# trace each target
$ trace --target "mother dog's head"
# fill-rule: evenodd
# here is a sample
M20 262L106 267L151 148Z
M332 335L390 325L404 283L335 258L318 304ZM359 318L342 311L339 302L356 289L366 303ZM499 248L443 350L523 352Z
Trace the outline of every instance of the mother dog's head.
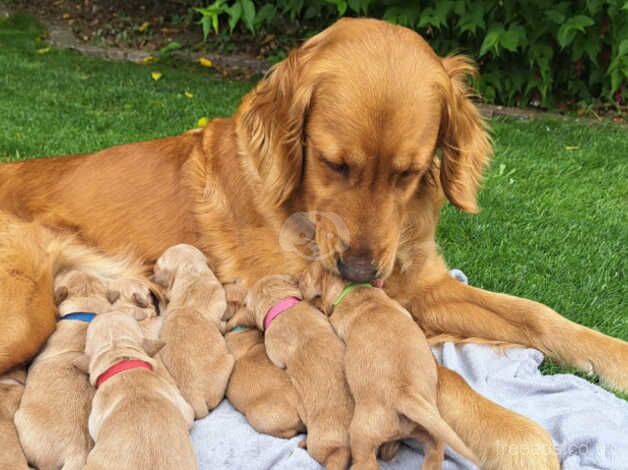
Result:
M317 219L316 240L320 247L334 254L322 260L327 268L339 272L347 279L361 282L388 276L392 270L403 226L413 198L424 184L428 184L428 173L436 153L440 150L440 181L446 196L456 207L469 212L476 212L476 194L480 178L491 148L481 117L466 95L465 80L476 69L462 56L439 58L425 41L413 31L377 20L344 19L309 40L282 62L244 98L236 117L240 149L249 156L264 187L268 203L276 206L299 201L299 210L337 213L346 226L349 237L338 235L326 218Z

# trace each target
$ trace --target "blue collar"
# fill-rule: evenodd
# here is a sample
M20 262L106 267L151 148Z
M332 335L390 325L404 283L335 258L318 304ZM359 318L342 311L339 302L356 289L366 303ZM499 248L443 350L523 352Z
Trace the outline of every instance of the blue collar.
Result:
M76 320L88 323L92 321L96 314L88 312L74 312L63 316L59 318L59 321L64 320Z
M234 333L244 331L250 329L244 326L236 326L229 332Z

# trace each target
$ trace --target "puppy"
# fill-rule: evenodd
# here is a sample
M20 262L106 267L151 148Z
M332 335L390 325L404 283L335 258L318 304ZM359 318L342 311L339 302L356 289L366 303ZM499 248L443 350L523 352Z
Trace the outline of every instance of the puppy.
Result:
M97 316L88 327L84 357L74 363L80 368L88 370L90 383L96 388L88 423L89 432L95 443L93 450L88 454L86 470L105 469L127 470L148 469L154 470L191 469L197 468L193 449L187 432L193 421L193 411L174 386L154 371L157 364L153 357L164 343L145 337L137 321L122 312L112 312Z
M183 396L192 407L197 419L205 416L223 400L234 363L234 358L229 352L221 332L220 325L227 306L224 289L208 266L205 256L198 250L190 245L180 244L167 249L158 260L154 268L154 278L157 283L165 287L165 293L169 303L165 311L160 337L166 344L160 354L160 359L172 376Z
M306 299L320 297L323 311L329 315L333 327L346 344L344 359L346 377L355 402L355 408L350 430L353 465L355 469L379 469L376 457L378 450L384 443L410 437L422 443L425 448L424 469L441 469L445 442L457 452L476 464L477 459L468 447L440 416L437 405L437 365L423 333L405 309L398 303L387 296L382 289L373 288L368 284L350 284L315 263L300 279L300 286Z
M307 429L306 446L312 457L329 469L342 469L347 467L350 459L349 438L349 425L352 417L353 403L343 372L344 346L333 330L327 318L309 303L301 301L301 293L295 280L289 276L274 275L264 277L255 284L247 297L247 309L239 310L228 323L228 327L239 324L254 325L265 331L265 346L268 357L278 367L285 368L297 392L299 399L299 414Z
M87 429L87 423L93 391L86 377L73 366L73 360L82 355L85 345L85 336L90 315L104 313L110 309L105 281L100 278L77 271L70 271L55 277L55 298L58 305L59 319L56 330L48 340L44 348L31 365L20 406L15 416L15 424L28 462L41 470L56 469L62 467L66 470L82 469L92 444Z
M26 458L19 442L18 435L14 423L14 416L23 393L26 376L25 370L21 369L15 369L0 376L0 435L2 439L0 446L0 469L5 470L27 470L28 467Z
M290 379L284 370L277 367L269 360L265 350L263 334L255 328L238 327L225 335L228 348L236 360L227 388L226 397L237 410L244 414L253 428L259 432L282 438L289 438L306 430L299 415L299 397Z

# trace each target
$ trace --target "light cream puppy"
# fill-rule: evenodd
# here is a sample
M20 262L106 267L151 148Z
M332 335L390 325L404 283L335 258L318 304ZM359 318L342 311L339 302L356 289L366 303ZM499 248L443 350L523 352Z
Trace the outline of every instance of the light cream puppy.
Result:
M254 325L265 331L265 346L268 357L278 367L285 368L299 396L299 414L307 429L306 447L312 457L329 469L345 469L350 461L349 436L349 425L352 417L353 403L343 372L344 346L323 314L307 302L299 301L301 293L294 278L282 275L262 277L253 287L247 297L247 309L240 310L229 320L228 327L243 325Z
M437 405L437 365L423 333L405 309L397 302L388 297L382 289L374 288L367 284L354 285L346 282L336 275L325 270L319 264L313 264L300 280L300 286L306 299L320 296L322 310L330 316L331 323L346 345L344 360L346 377L355 402L355 408L350 430L353 468L362 470L379 468L376 458L378 449L385 443L405 438L414 438L425 446L423 469L441 469L445 442L461 455L477 464L477 457L441 417Z
M108 298L112 306L112 310L127 313L133 316L136 320L141 321L155 317L157 312L157 306L154 304L159 302L160 296L158 291L152 283L145 279L123 279L117 279L109 280L107 284L108 290Z
M17 409L23 393L26 377L26 373L24 369L15 369L0 376L0 470L28 470L27 461L19 441L17 432L14 423L14 415Z
M88 328L84 358L76 365L83 368L88 365L90 383L97 387L89 419L89 432L95 444L87 459L86 470L105 469L128 470L149 469L153 470L196 469L195 457L188 433L193 421L193 411L175 387L155 371L157 362L152 358L163 345L162 341L147 338L137 322L126 313L112 312L97 316Z
M204 417L221 402L224 397L235 359L229 352L221 331L221 322L227 306L224 288L208 266L206 257L197 249L190 245L180 244L167 249L158 260L154 268L154 281L165 288L165 294L168 301L159 337L167 344L160 353L161 360L174 379L183 396L193 408L197 419Z
M235 363L226 392L226 397L236 409L245 415L251 426L259 432L283 438L288 438L305 431L305 427L299 415L299 397L289 377L284 370L274 365L267 356L262 332L254 328L238 327L225 336L229 348L235 359Z
M66 470L81 469L84 465L92 443L87 430L87 422L93 390L85 375L73 366L73 361L83 353L88 322L81 320L62 319L73 313L82 312L101 314L112 308L107 298L106 284L103 279L78 271L70 271L55 277L55 294L60 318L56 329L30 367L22 400L15 417L15 422L18 434L29 463L41 470L55 470L62 467Z

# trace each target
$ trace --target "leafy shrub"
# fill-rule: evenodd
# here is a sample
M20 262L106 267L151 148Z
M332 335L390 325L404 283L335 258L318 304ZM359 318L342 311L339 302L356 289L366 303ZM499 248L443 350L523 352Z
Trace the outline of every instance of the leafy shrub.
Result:
M487 101L510 105L539 105L545 107L600 100L624 104L628 102L626 83L628 76L628 0L577 0L557 2L546 0L425 0L419 3L408 0L280 0L273 2L262 0L216 0L210 6L195 9L201 14L201 23L205 36L225 26L232 32L241 27L255 34L270 27L279 19L297 23L316 19L318 28L322 28L339 16L347 15L376 17L414 29L421 33L440 54L459 51L469 54L479 63L481 72L477 85L481 94Z

